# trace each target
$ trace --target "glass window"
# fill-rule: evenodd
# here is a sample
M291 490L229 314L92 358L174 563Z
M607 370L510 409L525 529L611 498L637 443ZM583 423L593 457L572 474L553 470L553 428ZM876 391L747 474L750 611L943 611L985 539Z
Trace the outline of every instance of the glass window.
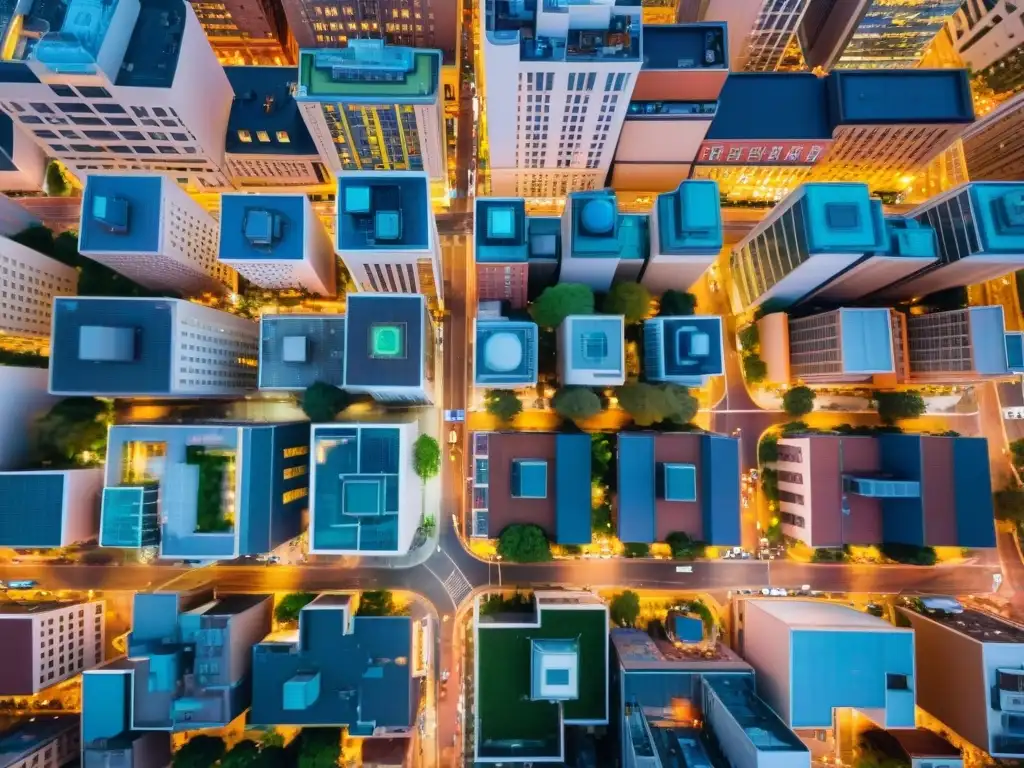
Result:
M252 138L251 133L247 130L238 130L238 136L239 140L245 143L252 143Z
M79 86L78 90L81 95L86 98L111 98L111 95L105 88L93 86Z
M141 154L155 154L155 150L151 147L147 145L136 145L132 147L136 153Z
M277 141L281 143L290 143L290 137L286 131L277 131L276 134Z
M117 133L112 131L104 131L88 130L84 132L87 138L106 141L114 141L118 139Z
M52 110L48 104L42 103L31 103L30 105L35 112L45 114L52 114Z
M77 95L71 87L64 85L50 85L51 90L58 96L63 97L74 97Z
M43 124L43 119L39 117L30 115L21 115L21 121L25 124Z
M108 118L108 124L112 126L133 126L137 124L133 119L129 118Z
M57 105L60 110L66 114L91 114L92 112L91 108L86 104L78 103L58 103Z
M124 114L126 113L125 109L118 104L112 103L101 103L94 105L94 109L99 113L112 114Z
M121 134L123 139L134 141L143 141L145 140L144 136L141 132L135 131L123 131Z

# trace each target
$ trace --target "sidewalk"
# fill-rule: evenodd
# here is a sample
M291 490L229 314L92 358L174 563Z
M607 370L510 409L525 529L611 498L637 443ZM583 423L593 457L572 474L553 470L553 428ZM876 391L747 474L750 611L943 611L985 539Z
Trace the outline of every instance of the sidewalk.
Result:
M944 415L952 413L977 413L977 407L970 396L970 388L954 394L923 395L926 407L925 415ZM820 394L816 397L814 412L843 413L874 413L870 398L861 396L849 395ZM776 389L748 388L751 397L760 408L767 410L782 410L782 394L787 389L782 387ZM969 406L970 410L962 410L961 403Z

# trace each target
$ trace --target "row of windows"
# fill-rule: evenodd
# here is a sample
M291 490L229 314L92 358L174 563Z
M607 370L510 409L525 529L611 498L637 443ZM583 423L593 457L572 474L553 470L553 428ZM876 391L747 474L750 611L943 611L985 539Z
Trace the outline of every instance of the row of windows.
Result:
M253 139L251 131L245 130L238 130L237 134L240 141L244 143L251 143ZM256 131L256 138L259 143L270 143L271 139L268 131ZM290 143L290 138L287 131L276 131L275 136L278 143Z

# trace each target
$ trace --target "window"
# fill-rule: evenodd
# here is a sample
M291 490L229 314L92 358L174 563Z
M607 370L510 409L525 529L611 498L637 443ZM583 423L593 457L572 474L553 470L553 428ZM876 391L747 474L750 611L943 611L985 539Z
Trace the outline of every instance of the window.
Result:
M292 458L309 455L309 447L304 445L283 449L283 458Z
M156 154L155 150L151 147L147 145L137 145L133 147L133 148L136 153L141 154Z
M189 140L187 135L183 134L175 133L171 133L171 137L174 141L185 142Z
M119 138L116 132L110 131L86 130L84 132L86 137L91 139L107 141L115 141Z
M283 478L287 480L302 476L307 474L308 468L304 465L286 468L283 470Z
M21 121L25 124L43 124L43 119L39 117L30 115L21 115Z
M252 138L251 133L247 130L238 130L238 136L239 140L245 143L252 143Z
M168 139L166 134L161 132L153 132L149 134L151 139L158 141L167 141Z
M284 493L282 496L282 503L286 504L306 497L308 496L308 488L298 488Z
M167 145L161 145L158 147L160 154L178 154L179 152L175 147Z
M277 141L281 143L289 143L290 139L288 133L285 131L277 131L276 134Z
M144 136L141 132L135 131L123 131L122 136L125 140L138 141L145 141Z
M124 108L117 104L111 103L110 104L104 103L94 105L94 107L96 112L107 114L125 114L126 112Z
M35 112L43 114L52 114L52 110L48 104L42 103L31 103L30 105Z
M157 107L153 109L153 114L157 117L166 117L167 115L166 110L162 108Z
M58 96L63 97L69 97L73 98L77 96L75 92L71 87L64 85L50 85L51 90Z
M264 143L269 143L270 139L268 132L264 131L257 131L257 138L259 142Z
M108 124L112 126L120 127L127 126L135 126L136 122L130 118L108 118Z
M54 139L59 138L55 132L47 130L40 130L36 132L36 136L47 139Z
M79 86L78 89L80 95L86 98L111 98L111 95L105 88L93 86Z
M101 126L105 125L104 121L100 118L86 117L79 117L71 121L73 124L81 126Z
M133 106L132 110L135 115L139 117L147 117L149 112L143 107Z
M66 114L91 114L92 112L91 108L86 104L78 103L59 103L57 105L60 110Z

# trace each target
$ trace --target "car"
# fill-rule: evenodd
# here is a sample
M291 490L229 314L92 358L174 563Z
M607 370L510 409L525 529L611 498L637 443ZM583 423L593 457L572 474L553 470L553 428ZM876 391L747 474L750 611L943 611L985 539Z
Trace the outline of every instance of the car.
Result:
M874 616L878 617L882 617L884 613L884 608L880 604L874 603L868 603L865 608L866 612Z
M769 595L771 596L784 597L788 594L786 589L782 588L774 587L769 589Z
M34 580L12 580L7 584L7 588L13 590L24 590L31 589L38 586L38 582Z
M676 566L676 573L693 573L693 566Z
M442 673L441 677L441 681L446 683L450 676L450 674L449 670L445 669Z

